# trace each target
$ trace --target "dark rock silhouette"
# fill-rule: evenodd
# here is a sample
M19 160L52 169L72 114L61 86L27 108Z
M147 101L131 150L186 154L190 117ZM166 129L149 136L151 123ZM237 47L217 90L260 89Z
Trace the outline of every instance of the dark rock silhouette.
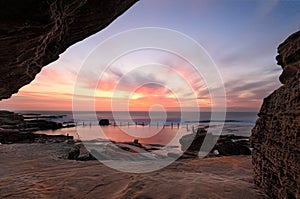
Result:
M232 141L228 141L224 142L221 142L217 143L215 147L213 149L218 151L218 155L228 156L229 155L251 155L251 151L248 147Z
M109 124L109 120L107 119L102 119L99 121L99 125L102 126L108 126Z
M207 131L203 128L198 128L197 132L195 133L186 135L181 138L179 142L180 142L181 146L181 150L187 153L191 153L191 154L195 153L196 154L199 152L203 142L207 133Z
M1 25L0 36L0 61L1 65L0 70L1 74L0 81L0 100L8 98L14 93L18 92L19 88L30 83L41 70L42 67L58 59L60 54L73 44L86 38L91 35L96 33L104 28L136 2L138 0L111 0L107 1L89 0L84 1L80 0L65 1L59 0L11 0L7 1L0 1L0 21Z
M22 115L13 112L5 111L0 111L0 143L4 144L17 143L21 143L44 142L63 142L70 139L73 139L73 136L55 135L37 134L32 133L40 130L53 130L66 127L59 123L51 121L43 120L32 120L26 121Z
M10 130L0 130L0 143L4 144L9 143L30 143L34 142L35 138L35 135L32 133L24 133L20 132L17 130L14 131Z
M233 134L227 135L221 135L220 137L210 134L203 128L198 128L197 132L183 136L180 140L181 150L184 151L182 158L193 158L197 157L200 150L208 153L208 156L219 156L240 155L251 155L251 151L249 148L249 142L247 137L241 136L231 135ZM203 141L206 140L206 142Z

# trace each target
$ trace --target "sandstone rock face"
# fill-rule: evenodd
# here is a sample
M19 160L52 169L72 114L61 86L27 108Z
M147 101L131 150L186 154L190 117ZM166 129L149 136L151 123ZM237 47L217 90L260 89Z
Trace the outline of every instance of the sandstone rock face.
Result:
M290 36L285 42L279 45L278 50L279 55L275 58L278 62L278 64L282 66L283 70L283 71L279 79L280 79L281 83L285 84L292 80L296 76L297 72L300 68L300 31L298 31Z
M278 47L278 55L276 59L283 69L283 73L280 77L281 82L285 84L275 91L265 99L258 115L259 117L254 128L252 130L251 143L253 147L252 155L253 159L255 183L265 191L272 198L300 198L300 31L290 36L287 40Z
M111 0L107 1L91 0L10 0L8 1L0 0L0 21L1 25L0 34L0 61L1 65L0 70L1 75L0 80L0 99L9 98L12 94L17 92L21 87L31 82L40 71L42 67L58 59L60 54L73 44L99 31L104 28L136 2L138 0Z

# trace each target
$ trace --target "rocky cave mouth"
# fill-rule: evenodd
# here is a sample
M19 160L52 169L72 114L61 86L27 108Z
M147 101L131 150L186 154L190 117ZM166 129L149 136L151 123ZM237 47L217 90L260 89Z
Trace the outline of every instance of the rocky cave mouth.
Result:
M98 32L103 29L138 1L136 0L126 0L102 1L92 0L84 1L80 0L66 1L52 0L48 1L32 0L22 1L13 0L9 1L0 1L1 10L0 17L1 24L0 37L0 49L1 53L0 62L5 67L1 67L0 88L0 100L10 98L12 94L17 93L20 88L30 83L41 70L46 65L58 59L60 54L64 52L68 47Z
M23 1L13 0L9 1L0 1L0 7L5 11L0 14L1 27L0 34L0 45L1 51L0 64L2 62L0 82L0 99L8 99L23 86L29 84L41 70L42 67L58 59L60 54L73 44L80 41L104 28L134 4L137 0L98 1L94 0L84 1L80 0L68 1L60 1L56 0L44 1L37 0ZM297 198L300 194L299 171L300 165L299 158L300 150L300 70L300 30L286 39L278 48L279 55L275 58L283 69L280 80L284 85L265 98L255 126L252 131L251 141L253 148L254 182L265 191L269 196L277 198Z

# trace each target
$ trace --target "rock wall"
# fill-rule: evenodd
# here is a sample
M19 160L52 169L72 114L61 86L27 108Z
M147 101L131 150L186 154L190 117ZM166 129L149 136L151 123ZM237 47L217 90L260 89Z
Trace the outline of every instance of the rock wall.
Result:
M287 38L278 48L279 55L276 57L278 64L282 66L283 70L279 80L284 84L265 99L258 115L259 117L254 128L252 130L251 143L253 147L253 153L252 151L254 170L254 179L256 184L260 187L272 198L300 198L300 30Z
M136 2L138 0L43 0L0 0L0 21L1 25L0 34L0 74L0 99L9 98L12 94L17 92L21 87L31 82L40 71L42 67L58 59L60 54L73 44L99 31L104 28Z

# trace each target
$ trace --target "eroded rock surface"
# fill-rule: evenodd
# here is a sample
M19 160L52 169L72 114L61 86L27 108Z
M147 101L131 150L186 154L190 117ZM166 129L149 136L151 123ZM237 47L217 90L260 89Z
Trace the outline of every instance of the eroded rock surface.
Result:
M299 31L288 37L288 38L285 42L279 45L278 50L279 55L275 58L278 62L278 64L282 66L283 70L283 71L279 79L280 79L281 83L285 84L293 80L295 77L300 68L300 31Z
M111 0L107 1L91 0L18 0L8 0L10 1L0 0L0 21L1 25L0 34L0 61L1 65L0 70L0 100L8 98L19 90L23 86L31 82L44 66L58 59L60 54L73 44L99 31L104 28L136 2L138 0Z
M113 169L96 161L89 161L85 162L69 160L65 159L72 145L65 143L48 143L46 144L35 143L31 144L22 144L0 145L0 163L1 167L0 172L0 192L1 198L39 198L72 198L76 199L87 198L112 198L116 199L133 198L221 198L265 199L266 197L252 184L251 169L251 158L248 156L233 156L216 158L187 160L176 161L167 167L163 169L147 173L128 173Z
M259 113L259 117L254 128L252 130L251 142L254 149L252 151L254 170L254 178L257 185L264 189L267 194L273 198L300 198L300 31L291 36L277 48L279 54L277 57L278 63L283 67L283 72L279 79L284 85L265 98L263 104Z

